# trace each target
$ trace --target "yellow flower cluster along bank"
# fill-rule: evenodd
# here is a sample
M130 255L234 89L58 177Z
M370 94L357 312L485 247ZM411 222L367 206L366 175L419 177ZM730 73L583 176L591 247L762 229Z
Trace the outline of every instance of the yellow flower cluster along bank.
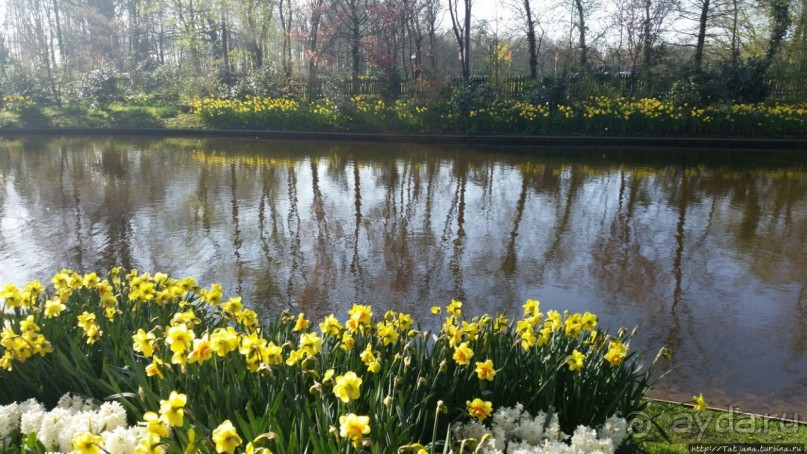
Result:
M418 99L402 99L387 101L373 95L359 95L340 102L323 99L314 101L279 98L249 97L245 99L197 99L191 103L191 109L208 127L236 129L313 130L381 132L495 134L675 135L688 136L804 136L807 132L807 104L760 103L756 104L716 104L708 106L681 104L652 98L632 99L620 97L591 97L554 105L532 103L521 100L501 100L483 104L458 100L427 101Z
M559 432L570 434L581 427L602 428L616 417L628 418L645 407L654 361L646 368L637 352L630 350L632 333L622 329L613 334L602 330L596 314L543 311L538 300L528 300L520 317L466 313L466 305L459 301L432 307L434 332L422 329L412 315L395 311L377 312L371 304L355 304L346 312L311 321L304 313L285 312L261 317L239 296L226 296L221 285L202 286L194 279L113 269L104 276L61 270L45 285L37 281L19 287L11 283L0 287L3 321L0 336L0 405L12 405L33 399L44 408L57 410L67 395L81 396L89 402L114 401L125 409L127 423L132 431L132 449L137 452L397 452L439 452L471 445L450 428L469 423L489 424L495 411L513 407L527 415L550 415ZM73 427L72 447L78 453L100 452L105 443L122 443L124 436L90 424L87 428ZM55 450L32 429L0 425L0 443L8 453L28 444L44 451Z

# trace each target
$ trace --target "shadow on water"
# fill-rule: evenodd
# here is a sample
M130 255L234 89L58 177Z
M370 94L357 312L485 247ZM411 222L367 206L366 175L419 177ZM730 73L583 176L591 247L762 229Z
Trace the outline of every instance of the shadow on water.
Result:
M663 344L671 350L671 359L663 365L674 370L655 390L655 396L682 401L702 392L714 406L734 405L750 411L807 413L807 274L807 168L801 155L785 153L658 150L481 149L394 145L179 139L33 138L0 142L0 283L45 279L63 267L84 271L108 269L114 265L195 277L206 285L220 281L229 294L239 293L266 319L287 308L317 318L333 313L342 317L354 302L372 304L379 313L391 308L411 312L428 327L437 327L427 308L458 298L469 315L502 312L517 314L526 298L541 298L545 310L595 311L608 329L640 327L633 348L647 350L648 361Z

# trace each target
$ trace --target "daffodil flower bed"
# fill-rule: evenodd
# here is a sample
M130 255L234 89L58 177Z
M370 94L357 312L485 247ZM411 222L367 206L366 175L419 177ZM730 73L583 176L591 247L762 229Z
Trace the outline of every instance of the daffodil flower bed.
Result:
M5 112L18 112L23 109L35 106L35 103L30 97L18 95L8 95L0 97L0 113Z
M190 103L191 111L198 115L207 124L221 128L248 129L261 129L268 128L280 130L314 129L333 126L343 123L343 118L333 102L326 100L309 101L290 98L275 98L249 97L242 99L222 99L218 98L196 99Z
M719 104L708 106L696 106L649 98L640 99L593 97L559 105L537 104L522 101L506 100L465 110L444 100L429 104L421 100L400 100L388 103L376 96L362 94L340 104L327 100L310 101L279 98L213 99L195 100L190 107L207 126L218 128L279 129L387 132L498 134L547 134L560 133L606 135L632 134L706 136L803 135L807 133L807 104L762 103L758 104Z
M193 278L176 279L160 273L152 275L115 268L105 277L62 270L51 279L52 289L34 281L21 288L9 283L2 288L3 327L0 336L0 406L35 399L47 408L58 407L66 392L89 399L116 401L126 409L129 424L138 430L136 452L171 452L188 449L209 452L381 452L408 451L443 452L444 447L461 453L464 438L450 429L475 421L496 423L496 412L511 406L524 415L550 415L559 433L576 434L579 426L602 430L617 416L625 418L643 409L654 363L644 370L637 352L629 350L631 335L624 329L611 336L600 328L596 315L541 310L537 300L527 300L522 317L513 321L504 315L465 317L461 301L431 308L441 327L436 333L421 330L410 315L391 310L377 317L370 305L355 304L343 320L331 314L316 324L303 314L281 313L264 321L237 296L226 298L220 284L202 288ZM98 425L73 437L71 444L76 453L98 452L107 442ZM17 430L0 433L6 452L34 444L40 451L51 448L39 436ZM569 444L561 437L552 442Z

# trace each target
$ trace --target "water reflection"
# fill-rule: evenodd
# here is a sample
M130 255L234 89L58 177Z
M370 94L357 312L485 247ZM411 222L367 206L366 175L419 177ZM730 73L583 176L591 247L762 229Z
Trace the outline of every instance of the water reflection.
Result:
M666 344L673 354L668 366L676 368L657 388L657 396L683 401L702 391L715 405L735 404L746 410L807 413L807 247L807 170L799 157L752 155L727 155L711 153L541 151L537 153L397 146L191 140L32 139L0 142L0 282L43 279L64 266L80 270L103 270L115 265L195 276L203 282L222 282L229 293L241 293L264 318L290 307L315 317L344 312L355 301L371 303L380 311L392 307L429 319L426 308L459 297L471 312L518 312L526 297L541 298L546 308L595 311L609 328L640 326L636 347L653 351Z

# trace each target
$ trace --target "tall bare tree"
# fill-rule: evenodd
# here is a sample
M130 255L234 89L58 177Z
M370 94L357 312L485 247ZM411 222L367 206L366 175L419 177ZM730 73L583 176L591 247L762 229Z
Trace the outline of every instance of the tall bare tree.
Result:
M616 0L614 10L615 22L619 27L626 42L629 68L628 85L628 97L634 96L638 80L653 63L654 49L666 28L668 19L679 7L678 0Z
M471 26L472 0L449 0L449 11L452 22L452 29L459 48L459 57L462 69L462 74L464 79L469 79L471 74ZM461 16L459 11L460 1L462 2L463 10L463 15Z

